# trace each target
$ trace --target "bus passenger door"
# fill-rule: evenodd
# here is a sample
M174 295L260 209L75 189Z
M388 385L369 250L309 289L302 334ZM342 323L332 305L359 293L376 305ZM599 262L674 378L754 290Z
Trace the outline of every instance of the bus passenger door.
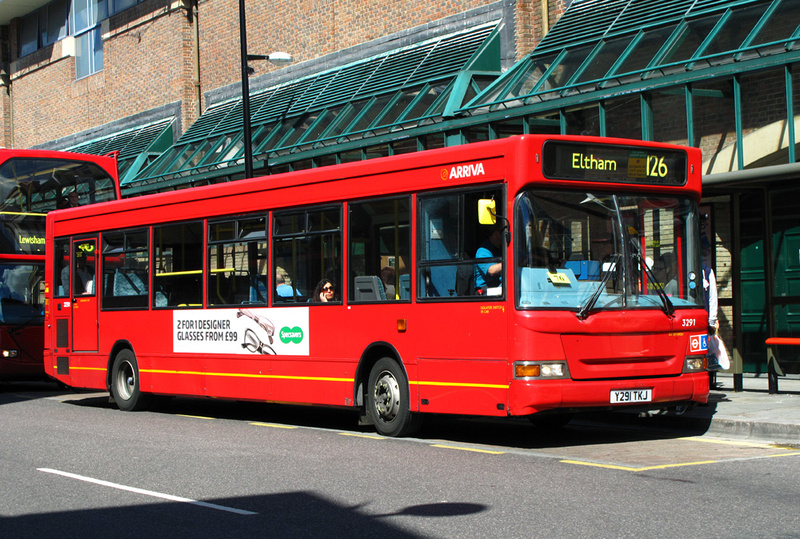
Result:
M72 352L96 352L98 348L98 327L97 278L97 240L93 238L72 241L72 254L70 267L72 298Z

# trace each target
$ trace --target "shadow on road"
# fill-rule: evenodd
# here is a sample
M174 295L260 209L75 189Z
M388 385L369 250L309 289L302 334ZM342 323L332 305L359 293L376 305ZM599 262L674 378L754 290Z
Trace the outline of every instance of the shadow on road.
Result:
M489 506L467 503L438 503L407 507L397 513L370 515L367 507L357 505L347 506L309 492L286 492L273 494L225 499L203 500L200 504L188 502L164 502L59 512L0 518L0 527L6 537L103 537L126 538L157 537L183 538L268 537L294 538L321 537L350 537L415 538L423 536L408 531L417 519L450 517L478 513L488 510ZM402 520L403 526L395 525L392 520ZM58 482L61 478L54 477L51 481Z
M496 418L448 415L426 415L420 429L413 437L423 440L437 440L511 448L532 449L675 438L701 435L708 430L718 402L726 397L715 393L707 404L682 413L674 411L662 413L627 411L607 411L579 414L565 427L558 429L537 428L525 418ZM148 413L209 417L224 420L271 423L354 433L374 433L372 426L358 426L359 415L356 411L335 408L190 398L160 398ZM63 402L73 405L100 408L116 408L106 394L77 394L63 396Z

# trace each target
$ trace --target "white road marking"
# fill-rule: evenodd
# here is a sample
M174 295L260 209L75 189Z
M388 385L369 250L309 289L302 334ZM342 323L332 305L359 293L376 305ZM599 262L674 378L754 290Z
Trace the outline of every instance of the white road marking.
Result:
M130 492L163 499L176 502L187 503L207 508L229 512L241 515L255 515L258 513L209 503L138 488L119 484L63 471L46 468L38 468L37 470L43 472L57 475L86 482Z

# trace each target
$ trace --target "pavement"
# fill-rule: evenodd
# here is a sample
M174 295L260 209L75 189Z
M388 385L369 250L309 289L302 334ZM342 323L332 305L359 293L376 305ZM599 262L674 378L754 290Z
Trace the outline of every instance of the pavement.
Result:
M743 375L743 391L735 392L733 374L717 373L717 386L710 391L708 404L699 405L682 413L672 411L667 413L619 413L614 423L624 422L636 426L687 431L696 434L726 438L742 438L754 441L772 443L800 449L800 377L793 375L778 378L778 394L769 394L767 376Z

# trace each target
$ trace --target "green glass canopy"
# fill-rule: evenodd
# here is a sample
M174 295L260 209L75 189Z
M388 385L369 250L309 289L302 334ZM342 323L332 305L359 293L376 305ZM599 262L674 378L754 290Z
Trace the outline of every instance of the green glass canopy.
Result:
M340 145L385 133L396 133L422 125L433 124L452 116L500 75L500 45L496 21L392 51L253 93L250 97L252 139L255 171L263 174L270 160L302 151ZM167 152L126 186L125 196L240 178L243 174L243 123L242 98L238 98L210 106Z
M800 46L800 2L794 0L617 0L576 0L531 55L518 63L460 111L475 115L527 106L538 106L542 109L562 107L564 97L576 102L605 93L611 95L624 86L627 92L707 78L723 73L736 73L741 63L750 61L749 68L785 64L787 52L796 56Z
M96 155L104 155L119 152L117 156L120 184L123 186L151 163L160 155L171 146L173 140L172 133L174 117L170 117L116 133L66 148L66 151Z

